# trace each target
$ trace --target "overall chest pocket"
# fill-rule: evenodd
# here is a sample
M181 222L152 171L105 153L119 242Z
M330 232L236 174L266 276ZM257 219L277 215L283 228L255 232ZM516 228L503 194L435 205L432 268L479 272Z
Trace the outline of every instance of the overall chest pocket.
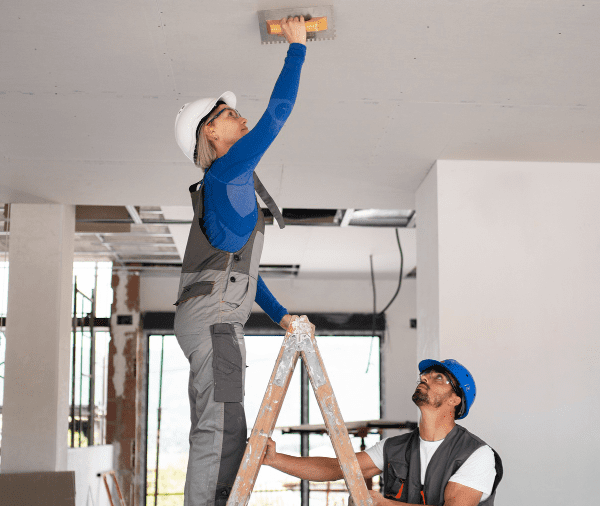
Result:
M389 461L386 473L384 487L384 498L406 502L408 495L407 485L406 483L408 479L408 466L406 463Z
M223 301L227 306L228 309L237 309L245 300L248 293L249 283L249 275L235 272L231 272L227 282L223 297Z
M207 295L211 294L214 286L214 281L200 281L191 284L183 288L181 294L177 300L174 305L177 306L186 301L193 298L200 296Z

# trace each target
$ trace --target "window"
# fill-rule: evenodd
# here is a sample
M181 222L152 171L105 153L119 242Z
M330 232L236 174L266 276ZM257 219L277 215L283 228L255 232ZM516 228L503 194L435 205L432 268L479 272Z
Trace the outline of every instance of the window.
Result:
M190 419L188 396L189 363L182 352L174 335L150 334L148 338L148 405L147 432L147 505L168 506L182 505L189 444L188 440ZM380 419L380 380L379 339L368 336L317 336L318 345L345 421ZM249 437L259 409L282 343L282 336L247 336L245 337L247 362L244 404ZM259 472L249 506L257 506L267 504L300 505L300 480L263 465ZM301 362L298 362L277 422L278 427L300 425ZM345 489L344 482L330 484L328 493L326 484L311 483L310 506L347 503L347 492L339 493L334 491ZM277 430L273 434L279 452L300 456L300 434L285 434ZM309 439L311 456L335 456L328 436L311 435ZM309 402L310 423L324 424L312 389ZM380 439L378 434L367 436L365 443L370 446ZM350 437L354 448L359 451L361 438ZM371 344L371 364L366 372ZM158 490L155 488L158 461Z
M183 494L188 455L190 419L188 395L189 363L182 352L174 335L163 335L151 334L148 339L148 377L146 479L147 505L168 506L183 505ZM158 491L155 485L158 474Z
M76 318L71 336L71 342L69 398L70 405L68 438L69 446L76 447L105 443L108 365L108 346L110 339L107 320L111 316L112 290L111 286L112 262L75 262L73 270L73 314ZM97 325L103 320L103 328Z

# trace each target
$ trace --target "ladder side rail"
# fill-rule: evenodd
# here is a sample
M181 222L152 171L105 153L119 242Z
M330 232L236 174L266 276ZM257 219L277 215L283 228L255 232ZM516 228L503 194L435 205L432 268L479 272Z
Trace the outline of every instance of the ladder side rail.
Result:
M291 332L288 338L287 334L282 344L281 360L277 362L274 368L272 381L269 382L269 386L273 385L275 388L279 388L277 396L273 396L273 418L268 435L270 437L278 419L285 397L299 358L300 358L300 353L295 344L295 337Z
M347 487L354 502L358 506L372 506L372 501L350 440L349 435L330 382L314 336L314 325L310 324L310 328L304 328L300 354L307 371L333 447L341 468Z
M270 379L249 440L244 453L227 505L232 506L245 506L249 501L267 444L267 440L271 435L274 428L298 359L299 353L294 344L295 337L289 330L284 339Z
M113 494L111 492L107 479L108 476L112 477L115 488L119 501L119 506L127 506L121 492L118 480L114 471L112 470L102 473L102 477L106 488L109 500L111 506L114 506L113 498Z
M113 499L112 501L112 496L111 492L110 487L107 480L107 475L110 473L103 473L102 477L105 485L108 497L110 504L110 506L114 506Z

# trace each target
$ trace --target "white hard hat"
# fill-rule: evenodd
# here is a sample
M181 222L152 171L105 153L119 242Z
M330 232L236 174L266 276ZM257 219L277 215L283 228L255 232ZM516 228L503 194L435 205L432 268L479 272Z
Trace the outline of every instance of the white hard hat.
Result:
M198 126L202 120L213 108L218 101L222 101L235 110L236 104L236 98L233 92L227 91L218 98L210 98L200 99L193 102L187 103L182 107L177 115L175 123L175 135L177 143L187 157L194 163L194 153L197 141L196 135Z

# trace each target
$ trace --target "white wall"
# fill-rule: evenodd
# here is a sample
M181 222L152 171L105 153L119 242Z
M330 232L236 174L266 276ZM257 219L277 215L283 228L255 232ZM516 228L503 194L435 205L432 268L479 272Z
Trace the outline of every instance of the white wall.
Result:
M77 448L68 448L67 469L75 471L75 485L76 489L75 506L109 506L110 504L105 486L101 476L97 475L113 469L113 445L101 445L96 446ZM108 482L112 489L113 480L109 477ZM115 491L113 498L117 497Z
M462 424L493 446L502 455L506 474L499 488L496 505L531 504L561 505L587 501L594 496L600 460L599 396L600 261L600 164L574 164L440 161L427 177L437 179L437 224L418 221L419 234L438 233L437 252L418 251L421 277L423 255L436 254L439 258L439 342L441 358L456 358L472 371L479 391L473 409ZM418 190L426 193L430 180ZM418 356L424 358L424 351L420 346Z

